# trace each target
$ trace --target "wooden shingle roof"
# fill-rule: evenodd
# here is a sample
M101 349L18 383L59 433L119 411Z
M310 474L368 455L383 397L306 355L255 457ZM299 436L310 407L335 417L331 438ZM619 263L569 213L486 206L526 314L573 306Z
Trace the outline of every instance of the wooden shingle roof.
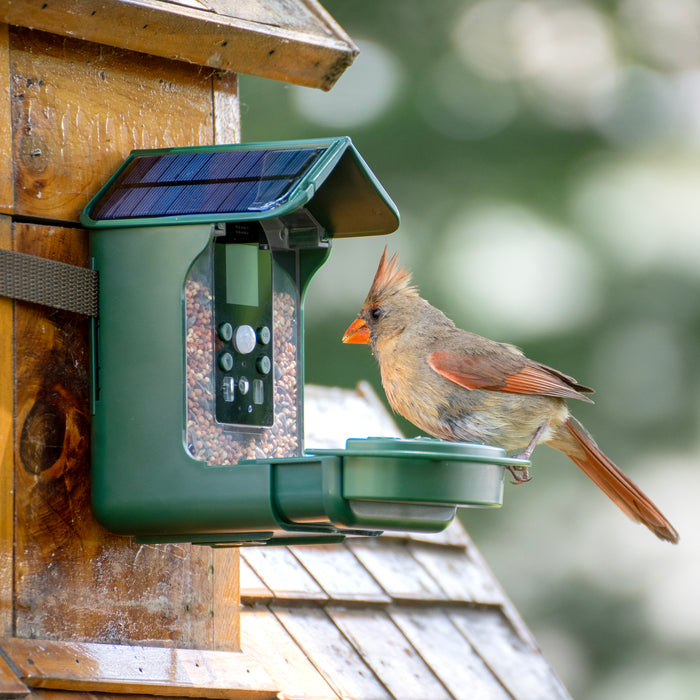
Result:
M462 526L457 521L439 535L388 534L376 539L350 539L339 545L241 549L242 650L257 660L282 690L280 697L426 700L445 698L541 700L563 700L570 697L538 649L537 644ZM306 392L307 446L342 445L348 430L357 437L353 416L372 423L374 434L397 435L397 430L367 385L355 392L311 387ZM333 405L345 417L341 424L334 415Z

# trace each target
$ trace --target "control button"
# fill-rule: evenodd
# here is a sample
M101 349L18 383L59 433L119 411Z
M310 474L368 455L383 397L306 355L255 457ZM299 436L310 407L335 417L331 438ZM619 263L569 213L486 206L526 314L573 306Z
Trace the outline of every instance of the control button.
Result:
M235 379L231 376L227 376L223 378L223 383L222 387L223 393L223 398L225 402L233 402L235 398Z
M233 355L232 357L231 353L226 352L221 354L219 358L219 365L221 369L225 372L229 372L233 368L234 362Z
M269 344L271 339L271 333L270 328L266 326L261 326L263 327L258 328L257 333L258 342L263 346Z
M233 337L234 348L241 354L248 354L253 351L257 343L257 338L255 330L249 325L241 325L236 328Z
M269 374L271 370L271 361L269 356L260 356L256 361L256 367L259 373L263 375Z
M249 391L250 387L250 383L248 379L244 376L239 379L238 383L238 387L239 391L242 395L246 395Z
M233 334L233 327L230 323L226 322L221 324L218 328L218 334L221 339L225 342L231 341Z
M253 403L259 405L264 404L264 387L262 379L253 379Z

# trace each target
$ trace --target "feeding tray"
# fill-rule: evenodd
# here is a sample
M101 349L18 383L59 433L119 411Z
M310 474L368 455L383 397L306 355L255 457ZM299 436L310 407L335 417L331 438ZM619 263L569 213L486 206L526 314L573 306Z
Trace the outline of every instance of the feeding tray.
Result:
M100 285L99 319L93 326L92 437L92 502L97 519L111 531L147 542L185 541L219 546L300 542L336 541L348 534L376 535L385 529L433 531L447 527L459 506L500 505L505 456L496 448L426 440L352 440L346 450L305 452L303 444L303 302L310 280L329 255L333 238L392 233L398 226L398 210L348 138L314 140L134 151L86 207L81 220L91 231L91 252Z
M476 444L443 441L427 438L408 439L376 438L348 439L345 449L322 449L308 450L309 454L334 459L329 465L341 499L328 510L334 523L346 527L380 527L384 529L406 529L406 522L411 520L413 529L423 531L440 531L454 518L457 507L496 507L502 505L505 466L528 466L528 461L507 456L501 448ZM279 494L280 509L292 519L308 519L312 515L286 505L286 494Z
M405 439L395 438L348 439L345 450L311 450L310 454L335 454L343 459L343 496L350 500L381 500L420 504L444 504L481 507L502 505L504 466L528 465L525 461L507 457L501 448L471 443L449 442L426 438Z

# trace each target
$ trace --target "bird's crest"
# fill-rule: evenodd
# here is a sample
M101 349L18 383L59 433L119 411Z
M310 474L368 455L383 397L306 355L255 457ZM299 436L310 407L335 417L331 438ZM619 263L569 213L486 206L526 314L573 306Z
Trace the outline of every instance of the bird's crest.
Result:
M405 291L412 293L417 293L414 287L410 284L411 280L411 274L404 266L399 266L397 253L394 253L387 261L387 247L386 245L380 259L379 265L367 298L368 302L372 303L377 301L385 295Z

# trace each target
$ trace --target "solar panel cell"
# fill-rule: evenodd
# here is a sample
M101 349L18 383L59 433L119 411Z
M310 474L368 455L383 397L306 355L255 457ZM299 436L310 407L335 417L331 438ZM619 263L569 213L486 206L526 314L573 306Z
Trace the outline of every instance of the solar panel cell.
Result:
M261 212L268 211L284 203L328 147L283 148L245 150L197 151L135 156L93 209L94 219L120 219L188 215L197 214Z

